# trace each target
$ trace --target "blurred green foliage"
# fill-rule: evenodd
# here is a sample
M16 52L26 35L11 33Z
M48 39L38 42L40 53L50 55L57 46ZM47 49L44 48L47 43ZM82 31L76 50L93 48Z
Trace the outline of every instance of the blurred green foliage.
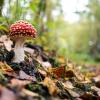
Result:
M80 15L80 19L79 21L74 23L70 23L64 20L64 14L62 10L61 4L61 0L1 0L0 3L0 34L3 34L9 30L9 26L14 22L21 19L29 21L31 23L37 28L38 32L39 35L37 39L31 40L30 40L32 43L41 45L50 50L55 50L57 53L57 55L63 55L67 58L68 57L75 60L80 61L80 60L87 61L94 61L92 60L100 61L100 15L99 11L100 7L100 0L88 0L87 10L82 12L75 12ZM57 14L55 16L55 10Z

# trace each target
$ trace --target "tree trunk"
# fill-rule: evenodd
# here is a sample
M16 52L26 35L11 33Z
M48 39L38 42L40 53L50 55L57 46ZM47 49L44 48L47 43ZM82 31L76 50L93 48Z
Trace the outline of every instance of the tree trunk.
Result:
M2 16L2 10L4 2L4 0L0 0L0 16Z

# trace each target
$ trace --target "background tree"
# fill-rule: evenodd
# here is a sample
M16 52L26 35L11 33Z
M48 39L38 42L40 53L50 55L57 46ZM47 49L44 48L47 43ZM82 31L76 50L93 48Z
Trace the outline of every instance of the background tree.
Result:
M99 60L100 58L100 38L99 40L100 34L100 16L99 12L100 6L100 0L88 0L88 2L87 9L84 11L77 12L80 18L79 19L77 22L71 23L67 22L64 18L64 15L61 4L61 0L1 0L0 3L2 5L0 5L2 9L0 9L1 14L3 14L0 18L0 34L4 34L7 33L10 25L11 24L16 21L21 19L26 20L33 24L36 28L38 31L39 36L38 37L35 41L29 40L30 42L38 44L44 46L44 48L51 50L55 50L56 51L58 55L64 55L64 56L78 61L80 60L85 61L89 61L94 59Z
M2 9L4 4L4 0L0 0L0 18L2 15Z

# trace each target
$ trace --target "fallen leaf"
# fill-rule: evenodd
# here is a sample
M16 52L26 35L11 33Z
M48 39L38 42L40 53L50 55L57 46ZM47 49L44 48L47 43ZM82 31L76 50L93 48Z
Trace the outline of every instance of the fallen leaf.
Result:
M0 62L0 71L4 74L11 76L16 77L17 75L11 67L5 62L3 63L4 62Z
M56 85L55 86L55 82L48 77L46 77L43 82L42 82L45 87L46 85L48 89L50 94L52 95L56 95L58 92L59 91Z
M16 98L13 92L2 86L0 86L0 100L16 100Z
M35 97L36 97L40 96L36 93L35 93L23 88L22 91L24 93L27 95Z
M74 77L76 77L75 72L74 73L73 69L68 69L67 71L66 69L65 76L69 78Z
M100 95L100 88L96 87L97 86L92 86L91 89L95 91L95 93L96 91L99 97Z
M10 38L7 37L7 35L2 35L0 38L0 42L2 42L7 50L10 51L11 51L12 47L11 47L13 43L10 39Z
M76 75L75 71L74 70L69 68L68 70L66 67L67 66L60 66L62 67L53 68L51 69L51 73L53 73L53 75L57 78L65 78L65 77L69 78L76 77ZM79 78L79 76L77 76L78 80Z
M0 71L7 72L13 72L11 71L15 72L14 71L6 62L2 63L4 62L0 62Z
M100 80L100 75L97 76L92 79L96 82L99 82Z
M45 70L49 69L47 68L52 68L51 64L47 61L44 62L44 61L37 59L38 63L40 63Z
M71 89L75 88L74 87L73 84L69 81L67 81L61 84L66 88Z
M45 77L47 76L47 73L44 71L40 69L38 69L39 73Z
M70 94L72 97L80 97L80 95L72 90L71 89L67 89L67 90Z
M24 79L32 81L36 81L36 80L35 76L30 76L25 73L25 72L21 70L20 72L19 70L19 77L20 79Z
M11 85L16 86L23 86L28 84L32 82L29 81L27 80L21 80L15 79L11 79Z
M98 96L96 96L88 92L85 92L84 94L79 97L83 100L100 100L100 97Z
M65 67L64 66L60 66L62 67L52 68L52 70L51 70L53 74L56 78L60 78L65 76Z

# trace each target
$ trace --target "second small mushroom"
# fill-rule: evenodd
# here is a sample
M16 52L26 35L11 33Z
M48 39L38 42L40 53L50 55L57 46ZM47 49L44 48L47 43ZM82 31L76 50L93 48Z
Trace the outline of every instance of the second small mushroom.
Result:
M26 39L31 38L35 38L37 34L37 31L36 30L32 25L25 21L21 20L19 21L15 22L17 23L12 24L10 28L10 32L9 35L12 40L15 41L15 46L14 50L15 54L13 61L14 62L19 63L23 61L24 61L25 56L24 51L24 44Z

